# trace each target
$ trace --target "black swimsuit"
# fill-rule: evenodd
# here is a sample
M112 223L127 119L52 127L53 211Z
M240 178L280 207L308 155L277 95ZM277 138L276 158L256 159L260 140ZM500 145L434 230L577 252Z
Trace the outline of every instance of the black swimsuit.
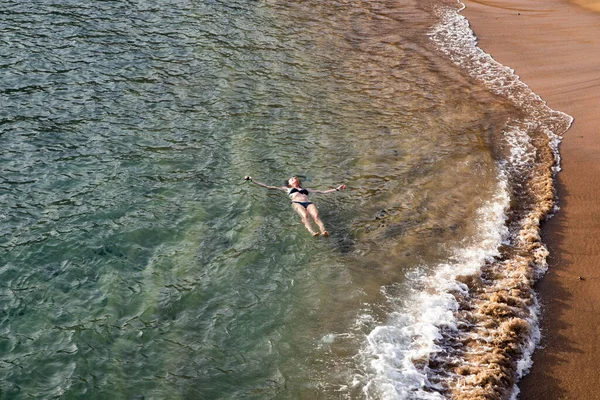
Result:
M303 188L300 189L300 190L296 188L290 188L288 191L288 195L290 195L294 193L298 193L303 194L308 196L309 194L308 190Z
M296 188L292 188L288 190L288 195L290 196L295 193L298 193L303 194L308 196L309 194L308 190L303 188L299 189ZM292 201L292 203L300 204L302 206L307 210L309 205L313 204L312 202L308 202Z

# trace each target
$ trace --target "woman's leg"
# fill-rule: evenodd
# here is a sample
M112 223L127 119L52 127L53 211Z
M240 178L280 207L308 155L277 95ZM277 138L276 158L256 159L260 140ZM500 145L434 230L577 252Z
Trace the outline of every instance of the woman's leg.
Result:
M320 234L313 230L309 220L309 215L307 209L305 209L302 205L294 203L292 203L292 208L300 215L302 222L308 231L314 236L318 236Z
M315 222L319 227L322 235L327 236L329 235L328 231L326 230L324 225L322 221L319 216L318 211L315 205L314 204L310 204L307 210L308 212Z

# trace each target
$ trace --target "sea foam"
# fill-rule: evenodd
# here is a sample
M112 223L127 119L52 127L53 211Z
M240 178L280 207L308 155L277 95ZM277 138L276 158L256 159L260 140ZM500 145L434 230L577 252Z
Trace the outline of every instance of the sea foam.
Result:
M560 169L559 145L561 136L571 125L572 117L553 110L518 77L513 70L500 64L477 46L477 40L464 16L458 14L465 6L459 3L459 7L438 7L436 11L440 21L431 31L430 37L436 47L473 78L486 86L490 91L507 99L523 112L523 117L509 121L504 130L498 153L498 184L496 195L479 209L477 216L478 232L446 262L429 269L432 273L415 273L406 284L407 298L388 298L394 309L386 323L372 329L359 356L363 370L355 376L355 385L361 384L366 399L439 399L443 398L470 399L516 398L518 394L516 383L531 367L531 356L540 337L539 324L539 304L532 285L547 269L547 250L539 237L539 223L555 211L556 198L553 177Z
M481 228L478 237L467 246L456 251L451 260L437 266L433 275L423 273L412 277L406 285L408 287L418 287L405 299L401 300L390 298L391 303L396 303L397 310L391 314L387 324L375 328L367 335L367 342L360 355L363 362L368 365L363 391L366 397L371 399L386 398L398 398L439 399L444 398L441 393L445 392L444 386L431 380L432 370L426 365L433 355L444 352L442 329L454 333L461 322L454 315L460 308L460 304L455 297L455 293L468 294L468 287L457 278L463 275L476 274L486 262L499 255L499 248L506 239L508 232L505 226L506 214L510 201L505 177L501 176L495 197L478 210L477 219Z

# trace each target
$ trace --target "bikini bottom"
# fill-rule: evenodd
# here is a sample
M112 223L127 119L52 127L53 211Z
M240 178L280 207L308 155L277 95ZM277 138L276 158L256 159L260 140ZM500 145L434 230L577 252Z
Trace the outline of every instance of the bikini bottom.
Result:
M292 201L292 203L300 204L302 206L306 209L308 209L308 206L314 203L310 202L306 202Z

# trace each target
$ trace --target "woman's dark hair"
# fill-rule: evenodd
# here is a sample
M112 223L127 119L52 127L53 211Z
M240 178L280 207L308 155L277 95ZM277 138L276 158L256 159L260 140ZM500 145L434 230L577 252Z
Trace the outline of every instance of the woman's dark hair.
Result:
M290 178L286 180L284 184L285 186L289 188L290 187L289 183L289 179L292 179ZM298 176L294 176L291 178L295 177L299 180L300 184L299 186L302 187L301 185L301 181L299 177Z

